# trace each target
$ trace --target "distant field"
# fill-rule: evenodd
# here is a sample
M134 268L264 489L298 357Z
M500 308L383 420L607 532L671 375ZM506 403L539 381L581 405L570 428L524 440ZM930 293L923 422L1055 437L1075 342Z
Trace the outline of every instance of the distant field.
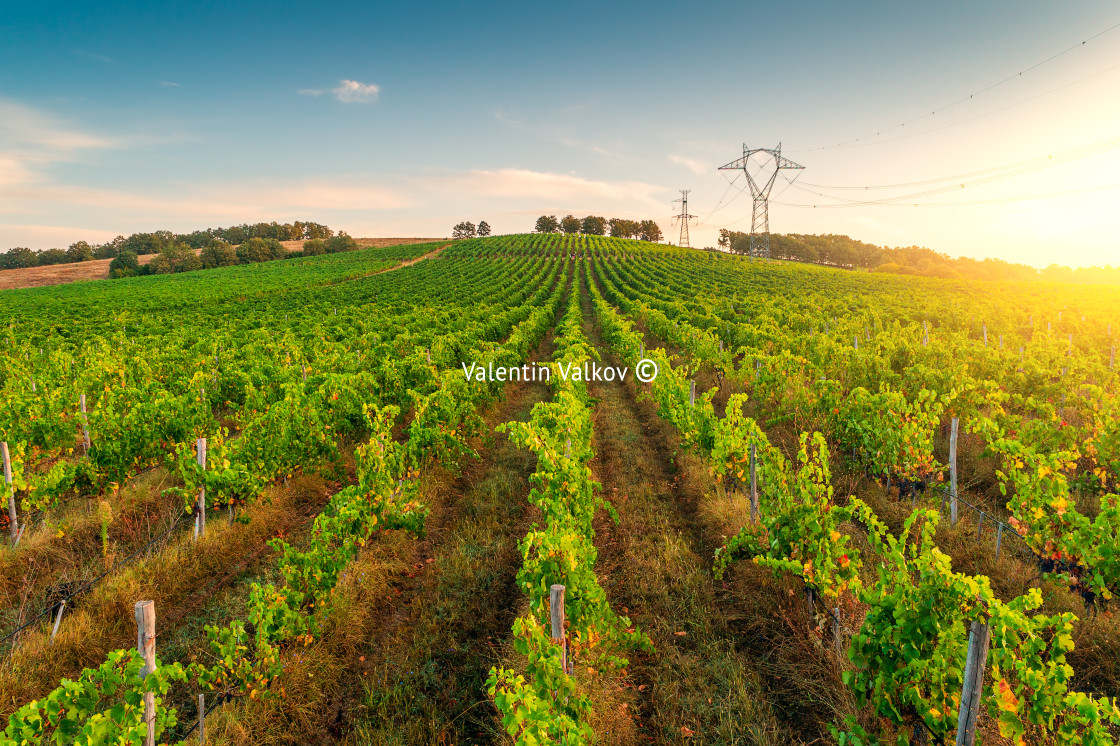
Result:
M108 279L110 259L76 263L8 270L0 270L0 290L5 289L35 287L63 284L79 281ZM356 239L361 246L379 248L404 244L423 243L439 240L435 238L360 238ZM301 250L304 240L281 242L288 251ZM139 257L140 264L145 265L157 255L153 254Z

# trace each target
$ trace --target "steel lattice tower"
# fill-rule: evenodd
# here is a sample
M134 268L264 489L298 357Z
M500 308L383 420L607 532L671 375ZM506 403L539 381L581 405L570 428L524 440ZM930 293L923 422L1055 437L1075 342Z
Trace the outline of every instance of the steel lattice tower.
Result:
M696 216L688 214L687 204L688 204L687 196L691 190L679 190L682 196L681 198L673 201L674 203L681 202L681 215L674 215L674 220L679 220L681 224L681 229L679 242L679 246L690 248L689 240L689 220L695 218Z
M770 237L768 217L768 200L779 171L783 169L803 169L804 167L782 156L780 143L773 149L761 148L749 149L744 143L742 157L723 166L717 170L742 170L746 176L753 198L752 220L750 238L750 256L770 258ZM757 177L752 175L748 168L752 157L759 154L763 155L754 162L760 169ZM773 171L767 176L770 157L773 158Z

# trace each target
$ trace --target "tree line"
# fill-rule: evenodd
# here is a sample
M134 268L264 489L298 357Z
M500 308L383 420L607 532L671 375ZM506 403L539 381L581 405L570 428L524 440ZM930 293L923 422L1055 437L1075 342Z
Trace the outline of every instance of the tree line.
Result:
M326 239L316 238L305 241L301 250L288 251L277 238L250 237L236 246L220 238L212 238L198 251L185 241L174 241L164 246L158 254L148 264L141 264L136 253L123 249L110 264L109 278L114 279L144 275L167 274L284 259L352 251L361 248L356 240L344 232L340 231Z
M219 240L232 245L238 245L255 238L279 241L298 240L326 240L335 235L333 230L324 225L308 221L281 224L276 222L238 225L227 228L211 228L184 234L176 234L170 231L158 231L147 233L135 233L127 237L120 235L102 244L77 241L64 250L57 248L37 251L24 247L15 247L0 255L0 269L10 269L53 265L103 259L113 259L126 252L139 256L162 253L164 249L180 243L194 249L202 248L212 241Z
M1041 279L1068 282L1120 284L1120 267L1105 266L1075 269L1055 264L1041 270L1028 265L990 258L982 260L965 257L955 257L920 246L898 247L884 247L860 241L845 235L770 234L771 258L875 272L946 278L1016 281ZM718 244L722 250L744 254L749 253L749 234L721 229Z
M491 235L491 228L487 221L482 221L476 226L472 223L468 221L457 223L453 228L452 237L456 239L461 239L477 237L485 237Z
M663 236L660 228L654 220L643 220L639 221L617 218L608 219L602 216L590 215L581 219L569 214L560 220L554 215L543 215L538 218L535 225L535 231L542 233L555 233L562 232L570 234L603 235L619 238L635 239L656 242L661 241Z

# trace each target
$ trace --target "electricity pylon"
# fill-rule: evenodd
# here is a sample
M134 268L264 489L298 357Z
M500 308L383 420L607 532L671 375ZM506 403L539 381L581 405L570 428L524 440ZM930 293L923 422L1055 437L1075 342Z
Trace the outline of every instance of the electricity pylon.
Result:
M691 190L680 190L682 197L672 202L681 202L681 215L674 215L674 220L679 220L681 224L679 246L686 247L690 247L689 240L689 220L697 217L689 214L688 215L687 202L687 196Z
M742 157L723 166L717 170L742 170L746 176L753 198L752 220L750 238L750 256L770 258L770 237L768 217L768 202L771 191L779 171L783 169L803 169L804 167L782 156L780 142L777 147L772 149L762 148L749 149L744 143ZM749 167L753 156L763 154L753 162L759 168L757 177L750 173ZM773 160L773 166L769 162L771 156Z

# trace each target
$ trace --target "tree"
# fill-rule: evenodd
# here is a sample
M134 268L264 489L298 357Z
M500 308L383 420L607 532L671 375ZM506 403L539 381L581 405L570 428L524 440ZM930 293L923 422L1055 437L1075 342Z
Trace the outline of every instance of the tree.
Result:
M237 246L237 261L243 264L251 264L255 262L266 262L277 258L273 256L274 249L270 241L278 246L282 252L283 248L279 241L272 239L260 239L254 236L254 239L247 239Z
M342 253L356 250L360 248L356 240L341 230L337 235L326 240L324 246L326 253Z
M476 229L475 224L465 221L454 226L453 231L453 238L460 239L473 238L476 234Z
M607 219L600 216L589 215L584 218L581 223L581 233L588 235L597 235L601 236L606 233L607 223Z
M238 259L236 251L232 245L220 239L211 239L202 249L199 257L202 267L207 269L238 264Z
M113 240L93 247L94 259L111 259L116 257L126 240L124 236L119 235Z
M92 247L85 241L77 241L69 246L66 252L67 260L74 263L92 260L94 258Z
M157 233L137 233L129 236L123 243L121 248L132 252L139 256L158 253L163 249L164 242L161 236Z
M569 214L560 221L560 228L564 233L573 234L579 233L583 223L577 218Z
M658 242L662 240L662 233L657 223L652 219L642 220L639 224L639 233L641 240L654 242Z
M122 250L111 262L109 268L109 277L113 279L135 276L139 273L140 267L136 253L126 250Z
M559 231L560 225L555 215L548 216L542 215L537 220L535 226L535 231L542 233L555 233Z
M312 256L321 255L326 253L325 240L317 238L305 241L303 245L303 256Z
M639 222L626 219L612 218L608 223L610 232L610 236L618 238L633 238L638 236L640 232L639 227Z
M17 247L11 249L0 257L0 268L4 269L23 268L38 266L39 262L38 254L29 248L23 247Z
M477 235L481 237L485 237L491 235L491 228L489 224L485 221L481 221L478 225L477 230Z
M38 262L39 266L45 266L62 264L68 262L67 252L61 249L55 248L39 252L38 257Z
M165 245L162 251L148 265L151 274L166 274L191 271L201 269L203 264L200 258L188 244L178 241L171 241Z

